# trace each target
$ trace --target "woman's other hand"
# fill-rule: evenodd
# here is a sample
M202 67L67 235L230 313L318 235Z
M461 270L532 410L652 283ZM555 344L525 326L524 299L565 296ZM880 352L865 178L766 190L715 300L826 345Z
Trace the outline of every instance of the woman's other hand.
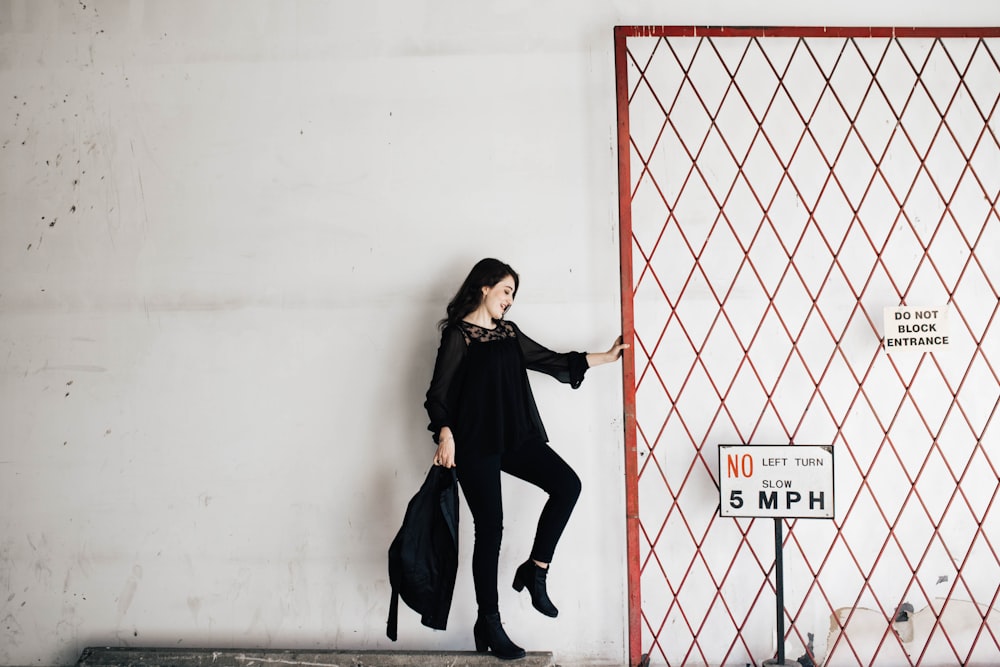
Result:
M450 429L444 428L439 436L439 443L433 459L434 465L450 468L455 467L455 442Z

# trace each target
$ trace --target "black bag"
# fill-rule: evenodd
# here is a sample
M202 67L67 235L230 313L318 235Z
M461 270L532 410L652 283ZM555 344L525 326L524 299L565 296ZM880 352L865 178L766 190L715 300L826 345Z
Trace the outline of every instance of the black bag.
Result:
M398 602L400 596L410 608L421 614L421 624L434 629L445 630L457 573L458 555L458 525L459 513L457 476L455 470L433 465L416 495L410 500L401 526L388 551L388 570L392 593L387 624L387 636L393 641L397 640Z

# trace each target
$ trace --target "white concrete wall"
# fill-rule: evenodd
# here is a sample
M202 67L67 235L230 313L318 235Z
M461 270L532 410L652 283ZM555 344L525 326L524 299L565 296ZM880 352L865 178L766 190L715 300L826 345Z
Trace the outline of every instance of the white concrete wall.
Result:
M463 560L448 632L432 633L405 607L397 645L383 636L389 597L384 555L406 504L428 467L432 450L421 405L438 339L434 324L472 261L487 255L502 257L522 272L522 291L511 317L539 340L559 349L605 347L619 331L613 32L614 24L987 25L1000 22L1000 6L991 0L802 3L795 0L646 2L274 1L0 1L0 665L68 664L88 645L472 649L471 519L463 514ZM586 489L554 564L550 591L563 612L555 622L541 617L506 587L500 602L509 633L529 649L555 651L562 664L626 661L620 371L600 368L575 393L542 376L533 383L554 445L578 470ZM501 584L529 549L540 493L510 481Z

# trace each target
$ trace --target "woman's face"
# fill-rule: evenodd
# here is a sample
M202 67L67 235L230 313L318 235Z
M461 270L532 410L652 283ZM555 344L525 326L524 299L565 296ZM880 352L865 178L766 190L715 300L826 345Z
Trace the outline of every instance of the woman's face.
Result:
M515 288L515 284L512 276L506 276L496 284L490 287L482 286L483 296L483 300L482 304L486 309L491 318L497 320L502 319L505 312L513 303Z

